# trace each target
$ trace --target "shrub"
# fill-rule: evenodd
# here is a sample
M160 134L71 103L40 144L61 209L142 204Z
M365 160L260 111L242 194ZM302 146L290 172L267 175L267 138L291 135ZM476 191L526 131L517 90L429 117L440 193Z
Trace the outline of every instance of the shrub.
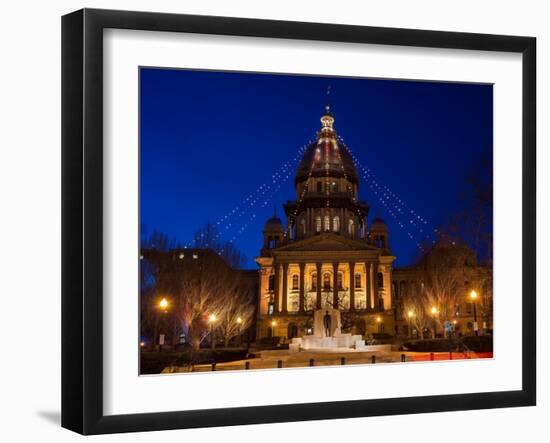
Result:
M493 348L493 343L492 336L488 335L482 336L467 336L460 338L453 337L451 340L443 338L409 341L408 341L403 344L403 349L406 350L416 352L437 352L460 351L469 350L475 352L492 352Z
M375 340L384 340L393 339L393 337L391 334L387 333L373 333L372 335Z
M462 338L462 341L467 348L472 351L477 352L493 352L493 339L492 335L482 335L480 336L466 336Z
M452 339L450 343L448 339L431 339L410 341L403 343L403 349L405 350L417 352L446 352L450 350L456 351L458 343L456 339Z

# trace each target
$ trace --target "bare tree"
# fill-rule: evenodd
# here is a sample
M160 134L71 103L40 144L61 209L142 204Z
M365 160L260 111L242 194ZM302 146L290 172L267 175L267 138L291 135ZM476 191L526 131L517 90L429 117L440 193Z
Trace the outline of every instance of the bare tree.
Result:
M196 231L194 235L194 244L195 248L210 249L214 251L224 259L229 266L235 269L241 269L245 267L247 262L246 256L243 255L234 245L232 241L222 242L220 234L216 227L210 223L208 223L201 229Z
M197 255L193 269L187 269L181 281L181 285L177 295L177 306L181 321L186 327L189 339L194 349L198 349L201 343L210 332L222 328L225 321L236 310L238 305L244 299L241 295L242 287L239 273L226 266L221 265L221 260L213 253L203 253ZM246 310L243 306L243 318L249 319ZM210 338L215 341L215 336Z
M429 301L426 297L425 293L417 287L416 291L409 293L404 297L403 304L403 310L406 317L418 332L420 339L424 339L424 330L430 327L429 323L430 319L429 314ZM409 316L409 311L412 315Z
M453 240L442 238L432 249L425 254L419 265L421 276L421 294L419 298L425 307L424 311L432 316L432 321L439 325L451 320L455 317L459 304L465 293L466 288L463 286L469 277L471 267L476 265L474 253L468 248L458 244ZM434 308L436 313L431 312Z
M180 335L183 331L194 350L198 349L204 339L210 335L212 331L223 331L223 336L228 340L234 336L235 330L227 326L228 318L236 319L240 316L242 321L240 328L243 332L250 326L254 311L250 287L243 281L241 273L229 267L213 250L193 250L193 252L184 249L166 252L153 250L144 250L144 259L149 263L154 279L154 286L150 292L155 295L154 299L167 298L170 307L160 317L155 305L150 303L151 298L144 297L142 307L156 322L161 317L166 324L172 325L173 345L177 344Z
M240 295L236 288L239 284L239 272L234 269L244 266L246 259L231 243L218 243L219 236L213 225L207 225L195 234L195 244L199 250L194 253L179 247L179 242L158 231L154 231L148 236L144 225L141 234L140 279L140 316L142 336L151 336L154 342L157 338L159 325L162 324L163 332L169 332L174 346L178 343L180 335L184 333L194 349L198 349L201 343L209 334L211 330L208 318L212 313L221 318L227 305L220 300L232 300L233 295ZM165 297L169 303L167 310L159 309L159 301ZM244 308L242 318L248 317ZM242 324L243 332L249 326Z
M217 324L217 330L224 342L224 346L227 347L231 339L239 336L251 326L253 321L255 310L251 288L244 285L240 278L233 278L231 284L232 288L228 288L225 292L224 296L219 299L221 306L218 307L219 316Z

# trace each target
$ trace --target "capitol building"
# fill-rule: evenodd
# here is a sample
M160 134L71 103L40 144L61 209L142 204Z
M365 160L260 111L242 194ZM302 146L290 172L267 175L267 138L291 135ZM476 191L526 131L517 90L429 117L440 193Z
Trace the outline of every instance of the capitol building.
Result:
M413 268L395 269L393 265L396 258L392 252L388 228L383 219L375 218L369 221L370 206L359 198L359 176L351 153L336 133L334 116L328 105L320 120L321 126L314 141L307 146L299 163L295 177L295 199L284 203L284 222L275 214L266 222L263 232L263 246L256 261L259 266L259 285L257 305L256 338L279 337L289 341L297 337L318 334L315 330L314 313L321 310L338 310L342 317L342 330L367 337L377 334L410 336L410 324L406 320L399 300L418 285L418 277ZM459 318L465 331L471 319L466 306Z

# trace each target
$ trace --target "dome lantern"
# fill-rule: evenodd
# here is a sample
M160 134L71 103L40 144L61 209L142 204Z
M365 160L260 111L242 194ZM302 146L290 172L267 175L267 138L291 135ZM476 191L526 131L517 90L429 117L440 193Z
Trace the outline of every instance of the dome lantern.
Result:
M335 119L330 110L330 106L328 103L325 108L325 112L321 118L320 120L322 124L321 132L333 132L334 130L333 126Z

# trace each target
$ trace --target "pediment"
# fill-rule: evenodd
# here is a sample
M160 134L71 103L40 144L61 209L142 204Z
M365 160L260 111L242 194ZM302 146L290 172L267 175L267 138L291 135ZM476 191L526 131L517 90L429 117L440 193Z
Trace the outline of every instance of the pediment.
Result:
M329 233L324 233L305 239L296 241L280 247L276 249L277 252L304 251L327 251L374 250L378 249L374 246L366 243L366 242L350 239L337 234Z

